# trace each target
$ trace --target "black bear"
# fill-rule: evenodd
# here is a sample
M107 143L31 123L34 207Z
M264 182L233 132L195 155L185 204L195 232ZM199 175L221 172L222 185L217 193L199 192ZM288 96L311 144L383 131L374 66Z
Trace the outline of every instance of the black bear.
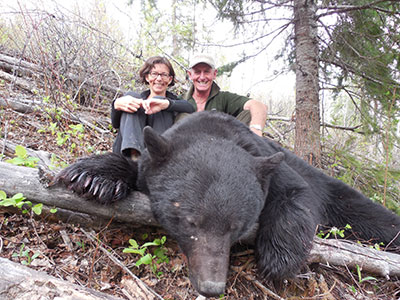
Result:
M360 239L383 242L396 247L400 246L400 217L372 201L342 182L326 175L270 140L256 136L245 125L226 114L214 112L199 112L191 115L160 135L149 128L144 128L144 138L147 149L137 163L115 154L107 154L84 159L61 171L56 178L56 182L61 182L81 195L103 202L116 201L126 196L132 188L148 194L155 218L177 242L188 259L190 280L198 292L206 296L215 296L224 293L229 263L230 247L256 230L255 245L258 270L262 276L275 280L293 277L306 261L317 227L321 225L343 227L350 223L354 235Z

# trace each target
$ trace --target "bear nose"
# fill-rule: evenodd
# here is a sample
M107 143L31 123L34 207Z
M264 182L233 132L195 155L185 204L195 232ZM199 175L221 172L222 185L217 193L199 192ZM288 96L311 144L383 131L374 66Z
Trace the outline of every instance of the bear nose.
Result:
M215 297L225 293L225 282L201 281L203 282L198 282L198 292L202 295L206 297Z

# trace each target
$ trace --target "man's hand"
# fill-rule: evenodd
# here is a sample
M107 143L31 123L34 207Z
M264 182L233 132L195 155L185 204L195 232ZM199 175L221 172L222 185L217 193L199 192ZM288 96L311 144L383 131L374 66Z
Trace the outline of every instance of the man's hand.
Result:
M250 127L250 130L256 134L262 137L263 136L263 132L262 130L258 128Z
M135 113L143 104L144 100L139 98L136 98L132 96L128 95L126 95L115 100L114 105L114 109L130 113Z
M146 114L154 114L168 108L170 103L167 99L163 98L149 98L151 99L144 100L142 106L145 111Z

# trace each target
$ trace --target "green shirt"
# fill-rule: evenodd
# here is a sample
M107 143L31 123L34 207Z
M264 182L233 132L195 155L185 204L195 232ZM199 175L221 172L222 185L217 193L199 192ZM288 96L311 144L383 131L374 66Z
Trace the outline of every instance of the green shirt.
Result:
M205 110L215 110L229 114L235 117L243 111L243 106L250 98L233 93L225 91L220 91L220 87L214 82L213 83L210 94L208 98L205 106ZM193 105L197 112L197 105L193 97L194 88L193 84L184 98Z

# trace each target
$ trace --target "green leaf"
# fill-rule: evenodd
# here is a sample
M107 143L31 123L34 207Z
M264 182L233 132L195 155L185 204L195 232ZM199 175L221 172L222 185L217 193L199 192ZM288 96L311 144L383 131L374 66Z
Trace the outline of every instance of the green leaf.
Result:
M5 199L1 201L0 202L0 206L8 207L11 206L16 206L16 204L15 200L11 199Z
M130 238L129 243L133 249L134 248L137 249L138 247L138 243L135 241L137 240L131 239Z
M165 254L167 251L166 249L162 248L158 248L154 251L154 255L159 258L163 260L165 260L167 258Z
M7 197L6 193L2 190L0 190L0 200L3 200L7 198Z
M27 198L25 197L24 197L22 193L18 193L14 195L13 195L11 199L15 200L19 202L19 201L24 200Z
M40 254L40 252L38 252L34 253L34 254L31 258L31 260L33 260L39 256Z
M21 158L25 158L27 155L27 150L25 149L26 148L20 145L17 145L15 148L15 152L17 156L17 157Z
M141 258L136 262L136 266L141 266L139 265L144 264L148 265L152 263L152 255L150 254L148 254L146 255Z
M163 274L163 273L164 272L160 271L159 272L158 271L156 275L159 279Z
M376 281L377 279L371 276L368 276L364 278L359 282L362 283L363 281L374 280Z
M159 246L160 244L156 242L156 240L153 241L155 242L148 242L142 245L141 248L145 248L151 246Z
M43 205L44 204L40 203L32 207L32 211L37 215L40 215L42 212Z
M124 250L123 248L123 253L127 253L138 254L142 256L143 256L146 250L147 249L137 249L129 248L125 248Z

